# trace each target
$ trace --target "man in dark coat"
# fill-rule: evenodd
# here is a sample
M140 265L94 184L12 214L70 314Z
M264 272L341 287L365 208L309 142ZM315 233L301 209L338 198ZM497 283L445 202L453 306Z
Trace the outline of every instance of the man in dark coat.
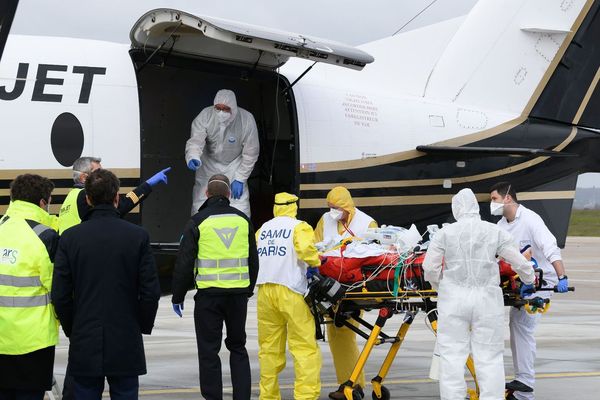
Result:
M234 400L249 400L251 393L251 375L246 343L245 327L248 297L252 295L258 273L259 265L254 230L248 217L229 203L230 192L229 180L225 175L217 174L208 179L206 195L207 199L185 227L173 275L172 288L173 293L172 300L174 310L181 318L185 294L195 282L196 289L194 316L199 362L201 395L207 400L222 400L223 396L220 350L224 323L227 331L226 346L230 353L230 366Z
M100 169L91 173L86 182L85 188L88 201L92 207L85 217L82 223L66 231L60 240L56 258L52 291L52 301L66 336L70 338L69 359L69 372L73 376L75 399L101 399L105 376L108 381L112 398L127 399L138 399L138 376L146 373L145 357L141 334L151 334L160 296L160 290L155 263L149 244L149 236L144 229L121 219L117 210L119 182L115 175L107 170Z

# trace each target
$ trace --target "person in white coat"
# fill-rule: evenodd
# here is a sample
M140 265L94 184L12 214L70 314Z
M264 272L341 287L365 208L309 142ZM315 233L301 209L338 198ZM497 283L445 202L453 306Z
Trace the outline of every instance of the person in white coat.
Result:
M260 147L256 123L252 114L237 105L235 93L230 90L223 89L218 91L215 97L213 106L204 108L192 123L190 139L186 142L185 153L186 162L189 169L196 172L191 213L195 214L206 199L206 190L209 177L216 174L225 174L231 182L231 205L250 216L250 205L247 181L259 156Z
M515 187L508 182L499 182L490 189L491 202L490 207L491 214L501 216L498 226L510 233L521 250L529 246L532 256L542 270L546 288L552 288L556 287L558 292L568 292L568 280L562 260L561 252L557 244L556 239L546 226L541 217L533 211L518 203ZM515 379L505 385L515 393L507 399L528 400L534 400L536 344L535 332L541 313L529 314L522 308L511 307L509 327ZM551 291L535 293L537 297L547 298L551 296Z
M481 220L476 197L470 189L462 189L452 199L452 212L457 222L446 226L436 233L429 246L423 265L425 277L438 292L438 331L437 335L440 357L440 395L442 400L461 400L465 398L467 386L464 377L465 363L471 351L480 390L479 400L504 400L504 367L503 360L504 334L504 306L496 254L509 262L525 284L522 289L531 288L534 281L534 271L531 265L519 250L510 234L491 223Z

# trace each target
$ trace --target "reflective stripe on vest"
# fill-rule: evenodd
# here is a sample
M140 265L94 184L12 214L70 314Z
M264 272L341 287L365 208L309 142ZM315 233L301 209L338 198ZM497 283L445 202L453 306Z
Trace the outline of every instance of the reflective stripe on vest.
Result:
M50 297L48 293L43 295L33 296L0 296L0 306L5 307L30 307L47 306L50 302Z
M27 277L7 275L0 274L0 285L6 286L21 287L37 287L42 286L39 276L33 276Z
M198 227L199 231L198 250L197 259L195 264L196 284L197 289L214 288L244 288L250 285L249 277L248 256L249 244L248 240L249 226L247 221L242 217L236 214L218 214L206 218Z
M79 194L83 189L79 188L75 188L70 191L60 209L59 215L58 226L58 230L61 234L67 229L80 223L81 223L81 219L79 216L79 212L77 204L77 199Z
M221 259L217 260L209 259L197 259L195 264L196 268L215 268L220 267L220 268L243 267L248 267L248 258L235 258L233 259Z

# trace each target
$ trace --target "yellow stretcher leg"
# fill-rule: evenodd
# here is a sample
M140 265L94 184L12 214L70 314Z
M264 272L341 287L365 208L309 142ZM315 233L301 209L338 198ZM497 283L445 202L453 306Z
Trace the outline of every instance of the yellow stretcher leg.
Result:
M471 355L469 355L466 365L475 382L475 389L469 388L467 390L470 400L479 400L479 389L477 381L475 369L473 360Z
M377 376L371 380L374 396L374 398L386 400L390 398L389 392L382 384L389 371L395 357L402 344L408 330L413 322L415 314L408 311L402 324L399 329L395 338L396 340L392 345L383 363Z
M344 390L343 390L346 400L354 400L353 387L365 364L374 346L380 343L379 336L381 330L385 323L393 314L391 309L383 308L379 310L379 315L368 339L361 353L350 377L349 380L344 383Z

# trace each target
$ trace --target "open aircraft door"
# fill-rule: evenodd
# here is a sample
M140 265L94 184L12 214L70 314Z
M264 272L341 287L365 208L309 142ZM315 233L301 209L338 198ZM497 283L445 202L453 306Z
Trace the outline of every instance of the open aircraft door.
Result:
M259 158L247 183L250 193L252 221L257 227L272 216L273 194L282 191L297 192L299 188L299 141L296 105L290 82L276 70L292 57L359 70L375 60L369 54L350 46L293 33L289 33L211 17L197 16L171 9L156 9L146 13L136 22L130 33L132 46L130 53L135 66L139 90L141 131L141 176L145 177L167 166L174 166L169 175L169 189L157 192L142 206L141 217L142 224L150 233L160 272L163 292L170 289L170 275L182 230L191 213L194 173L188 170L184 161L185 142L189 139L191 123L204 107L212 106L215 93L222 88L233 90L236 94L238 105L253 114L257 124L261 148ZM303 74L289 78L298 80Z
M146 13L136 22L130 34L132 47L152 51L160 48L175 54L184 54L214 60L243 64L258 68L273 69L282 65L291 57L297 57L359 70L369 63L373 62L374 58L363 51L350 46L327 40L212 17L196 16L181 11L170 9L156 9Z

